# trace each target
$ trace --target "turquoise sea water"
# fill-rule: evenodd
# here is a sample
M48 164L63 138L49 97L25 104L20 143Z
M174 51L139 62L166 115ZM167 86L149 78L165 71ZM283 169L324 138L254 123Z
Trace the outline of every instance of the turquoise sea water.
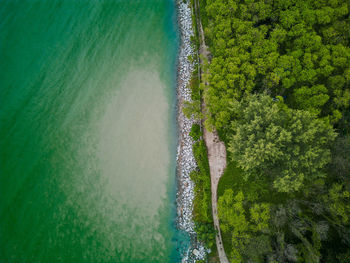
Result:
M175 3L170 0L119 1L115 0L5 1L0 2L0 218L0 262L178 262L187 239L174 228L175 212L175 160L176 148L175 101L175 68L178 39L176 30Z

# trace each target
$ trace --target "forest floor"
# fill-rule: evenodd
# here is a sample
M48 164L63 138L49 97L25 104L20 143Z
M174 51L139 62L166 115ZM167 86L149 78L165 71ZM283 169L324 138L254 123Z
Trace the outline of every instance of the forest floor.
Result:
M219 137L215 129L212 132L207 130L203 124L203 129L204 139L207 149L208 153L208 157L210 169L211 185L211 191L212 211L215 230L217 231L216 240L217 249L219 258L221 263L227 263L229 262L225 253L223 244L221 234L218 216L217 203L217 192L219 180L223 173L226 167L226 150L224 142L220 141ZM203 67L204 61L209 61L209 52L208 48L205 43L204 34L202 26L200 19L199 10L199 5L198 1L195 1L195 10L196 16L199 35L200 44L199 53L201 69L201 81L203 81L203 74L207 75L209 72L204 72ZM205 103L203 98L201 107L203 115L205 116L208 110ZM206 87L209 83L205 80L204 80ZM202 121L204 122L204 118Z

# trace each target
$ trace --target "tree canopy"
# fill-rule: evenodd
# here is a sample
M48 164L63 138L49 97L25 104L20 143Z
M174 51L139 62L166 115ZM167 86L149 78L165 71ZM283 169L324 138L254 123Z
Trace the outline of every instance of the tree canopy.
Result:
M233 115L238 116L235 120L231 122L231 134L229 138L229 149L232 160L237 162L239 167L246 171L248 175L269 176L273 181L274 187L281 192L297 191L304 185L304 181L311 181L325 176L321 169L331 160L330 144L334 139L336 135L331 126L318 119L311 113L306 111L290 109L275 101L268 96L263 95L251 95L246 97L239 102L235 101L231 102Z
M283 96L287 105L292 108L307 110L320 116L329 118L334 124L343 118L344 110L348 111L350 102L350 34L349 1L327 0L280 0L276 1L264 0L207 0L203 8L209 21L205 29L206 36L213 56L210 66L210 87L206 96L211 113L212 122L218 130L227 128L231 119L228 108L229 102L233 99L240 99L246 94L257 92L266 92L272 96Z
M228 166L219 183L218 202L218 212L226 252L231 262L310 262L344 263L350 261L350 90L350 0L199 0L200 16L211 55L207 65L209 73L206 77L209 84L208 88L201 86L195 77L191 82L193 104L187 106L187 112L201 118L200 106L203 99L209 111L205 115L207 127L215 127L228 148Z

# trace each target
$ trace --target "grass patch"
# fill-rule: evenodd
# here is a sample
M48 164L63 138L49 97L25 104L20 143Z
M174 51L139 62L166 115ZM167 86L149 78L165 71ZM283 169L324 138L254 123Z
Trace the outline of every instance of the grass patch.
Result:
M225 190L229 189L233 189L236 184L242 183L243 179L243 171L239 168L237 167L235 163L231 162L229 162L224 172L224 173L220 179L218 186L218 198L223 195Z

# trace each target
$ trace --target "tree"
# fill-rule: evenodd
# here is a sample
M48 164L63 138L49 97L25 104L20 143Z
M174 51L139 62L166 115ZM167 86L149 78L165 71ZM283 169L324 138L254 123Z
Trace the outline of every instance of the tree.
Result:
M333 175L339 180L344 181L348 181L350 180L349 176L350 172L350 136L338 136L332 146L331 153L332 151L332 160L329 166L329 173Z
M329 1L279 0L272 1L254 0L245 1L231 0L207 0L205 6L201 13L206 13L207 24L206 33L207 38L213 58L209 68L210 72L207 104L212 115L211 122L219 131L226 132L227 127L231 120L228 114L228 102L234 99L239 100L247 94L265 91L273 96L279 95L286 97L285 103L292 108L310 111L322 117L327 117L334 123L340 122L344 117L341 113L345 108L349 108L350 94L349 84L350 74L349 66L350 62L350 32L349 3L335 0Z
M202 136L202 133L201 128L199 124L193 124L190 131L189 135L191 136L194 141L198 141Z
M329 100L329 96L327 94L327 88L323 85L316 85L311 87L303 86L300 88L295 90L294 94L296 102L300 109L308 110L316 115L320 114L323 105Z
M202 118L202 116L200 108L200 102L199 100L195 100L195 101L188 102L190 101L185 101L184 105L183 110L184 115L188 118L191 118L192 116L196 119L198 120Z
M246 97L240 102L236 101L232 103L231 109L236 118L231 124L232 135L230 137L228 150L231 154L233 160L237 162L240 168L247 172L247 177L252 176L268 176L273 182L274 187L280 192L286 192L299 191L305 182L309 182L323 176L322 169L330 160L330 143L335 139L336 135L330 125L318 119L308 111L295 110L286 108L282 102L276 102L267 95L252 95Z
M225 171L224 175L231 175L234 180L219 180L226 183L230 182L231 191L224 191L219 198L219 217L222 224L224 241L230 239L228 254L234 262L347 262L350 254L350 215L349 211L350 193L349 165L350 97L350 2L335 0L323 1L295 0L204 0L200 10L205 19L206 42L213 57L209 66L208 86L201 95L207 106L205 127L216 128L221 138L228 145L229 169L233 163L240 173ZM335 133L332 126L340 133L334 144Z
M344 186L340 184L336 183L336 184L332 185L331 189L330 189L328 194L324 196L324 201L331 217L333 221L337 224L341 225L342 224L350 224L350 192L346 190Z
M247 262L243 259L250 259L254 262L261 261L263 255L271 251L269 236L265 234L269 232L270 205L266 203L254 203L248 211L244 208L245 197L242 191L240 191L236 194L234 194L232 189L227 189L218 201L218 210L220 221L220 227L224 233L229 232L231 233L232 250L231 253L231 262Z

